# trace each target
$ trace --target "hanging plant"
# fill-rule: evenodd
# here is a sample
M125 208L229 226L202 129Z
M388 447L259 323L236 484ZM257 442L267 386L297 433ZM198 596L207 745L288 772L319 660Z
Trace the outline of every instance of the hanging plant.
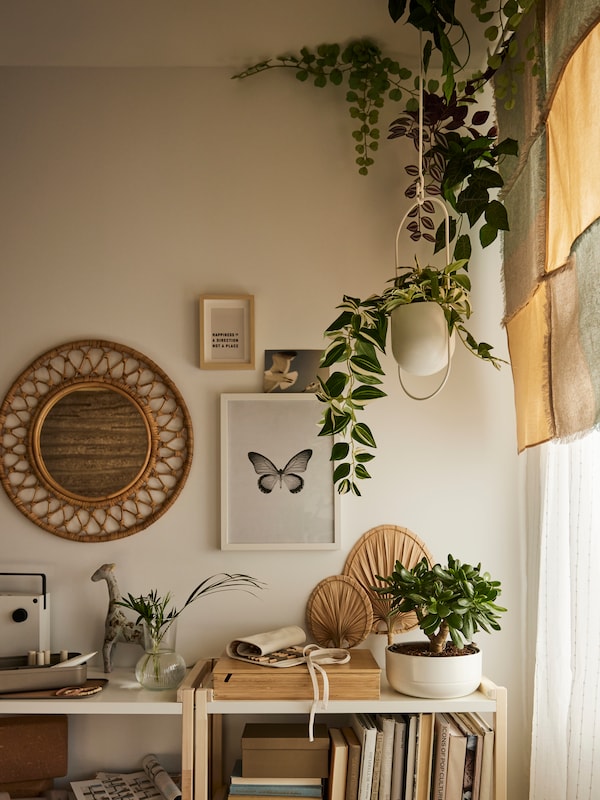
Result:
M472 354L499 369L504 361L492 354L493 347L485 342L478 342L465 325L471 315L470 278L464 269L466 262L462 260L448 265L441 270L430 266L405 269L382 294L371 296L364 300L344 295L340 314L324 333L331 340L323 355L322 367L343 366L343 370L335 369L326 381L320 380L319 399L327 405L322 417L319 435L339 438L332 446L331 459L337 463L333 478L339 493L361 494L357 481L371 477L366 464L373 460L376 440L369 426L358 418L368 402L387 396L380 386L384 375L379 356L386 354L389 318L392 311L401 305L431 301L441 305L450 337L455 330L461 341Z

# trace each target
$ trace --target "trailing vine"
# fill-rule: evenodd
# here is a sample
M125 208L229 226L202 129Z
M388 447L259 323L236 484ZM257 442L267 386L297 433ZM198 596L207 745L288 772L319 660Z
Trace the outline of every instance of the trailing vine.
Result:
M297 55L289 54L260 62L233 76L240 79L250 77L274 68L286 68L295 70L295 77L303 83L311 79L314 86L324 88L329 83L335 86L347 85L346 100L349 104L350 117L355 121L357 126L352 132L357 155L356 161L360 175L366 175L374 162L373 155L378 149L381 132L379 127L380 111L386 100L398 102L407 94L412 97L416 96L415 87L406 85L413 73L408 69L401 67L397 61L384 55L376 43L368 39L351 40L344 48L339 44L321 44L314 50L304 46Z

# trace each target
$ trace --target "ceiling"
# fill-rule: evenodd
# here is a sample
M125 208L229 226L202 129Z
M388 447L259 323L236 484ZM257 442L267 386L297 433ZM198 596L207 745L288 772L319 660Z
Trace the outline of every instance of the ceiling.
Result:
M386 0L0 0L0 66L44 66L135 67L158 66L171 67L190 66L240 68L267 57L297 50L303 45L315 46L324 42L341 42L363 36L374 38L384 50L408 64L417 52L415 30L392 22L388 14ZM462 5L468 9L469 0L459 0L458 6Z

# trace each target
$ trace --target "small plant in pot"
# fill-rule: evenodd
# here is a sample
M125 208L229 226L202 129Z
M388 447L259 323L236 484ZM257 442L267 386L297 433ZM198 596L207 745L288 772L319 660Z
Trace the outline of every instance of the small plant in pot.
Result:
M337 462L333 478L339 493L361 494L357 481L371 477L365 464L374 459L375 437L367 424L358 420L358 416L368 402L387 396L381 388L384 372L378 356L387 354L388 322L392 319L392 349L398 358L394 332L394 316L400 308L434 306L440 311L442 334L442 355L446 356L448 338L456 334L471 353L498 368L504 362L493 354L491 345L476 340L466 327L471 311L469 274L465 271L466 260L458 260L440 269L429 266L402 267L383 293L363 300L346 295L338 308L342 311L325 332L329 342L321 362L322 367L341 365L342 369L334 369L326 381L321 380L317 396L326 406L321 419L319 435L337 437L332 449L332 460ZM406 342L406 337L401 335L400 342Z
M429 641L397 643L387 647L386 654L386 670L389 684L398 691L412 696L438 698L456 697L471 693L478 687L481 679L481 652L473 641L474 635L480 631L490 632L500 630L499 618L507 610L495 602L501 592L501 584L487 573L482 573L480 564L473 566L448 555L447 565L436 564L431 566L425 557L411 569L407 569L398 561L389 577L376 576L384 583L379 587L374 587L377 592L392 599L390 614L415 612L419 626Z
M194 588L181 608L171 607L172 595L169 591L162 597L155 588L145 595L135 596L130 593L115 604L133 611L137 614L136 624L142 622L145 652L136 665L135 672L138 682L147 689L169 689L177 686L185 674L186 666L183 657L175 651L176 622L184 609L201 597L224 591L241 589L246 591L263 588L261 582L249 575L220 573L206 578Z

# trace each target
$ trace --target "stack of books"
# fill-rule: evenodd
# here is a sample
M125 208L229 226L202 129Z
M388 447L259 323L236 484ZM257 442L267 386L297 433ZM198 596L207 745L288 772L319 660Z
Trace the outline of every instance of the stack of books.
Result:
M319 777L260 777L250 778L242 776L242 760L236 762L230 780L228 796L230 800L287 800L291 798L306 798L310 800L323 798L323 779Z
M480 715L475 713L416 713L412 714L354 714L348 727L330 728L330 769L327 785L327 800L493 800L493 766L494 730Z

